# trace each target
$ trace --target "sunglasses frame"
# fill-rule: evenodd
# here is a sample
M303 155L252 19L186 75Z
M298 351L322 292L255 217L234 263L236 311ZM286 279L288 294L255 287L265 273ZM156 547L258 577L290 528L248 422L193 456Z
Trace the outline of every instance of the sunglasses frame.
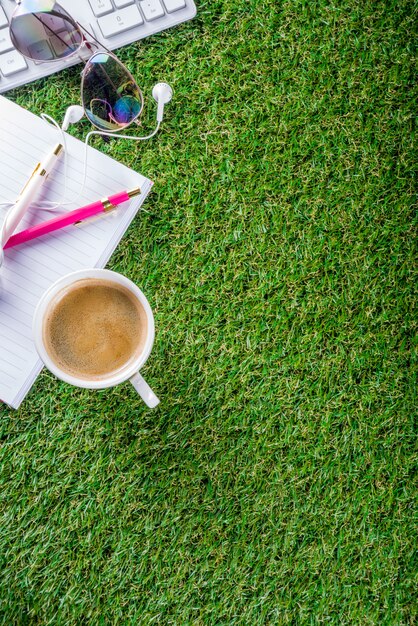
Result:
M117 133L134 123L138 123L138 119L141 115L144 107L144 100L142 91L131 73L121 61L111 52L107 50L104 51L98 50L88 58L81 74L81 81L80 92L82 105L87 118L94 126L100 130L104 130L111 133ZM116 121L120 128L113 130L105 129L95 123L87 113L87 108L85 103L84 92L85 94L84 85L89 69L93 65L92 61L95 56L105 54L113 59L116 63L122 67L127 77L134 85L137 89L140 97L140 108L137 114L129 122L124 124ZM110 103L106 103L111 107Z
M63 15L55 11L39 11L47 14L51 14L55 17L67 20L74 28L80 34L81 40L77 48L65 56L52 59L35 59L25 54L15 45L12 27L13 20L21 8L24 8L25 0L16 0L17 5L11 17L9 28L10 36L15 47L21 55L30 60L39 63L52 63L74 58L77 54L81 62L86 63L81 73L81 78L80 93L82 105L86 116L92 124L94 126L101 131L105 131L110 134L119 132L134 123L139 124L138 118L141 116L144 106L144 100L142 91L132 74L120 60L77 21L73 19L59 3L54 1L51 3L53 8L57 7L63 11ZM84 85L88 69L92 65L91 61L96 55L105 53L110 56L118 65L122 67L126 75L138 90L140 97L140 108L138 114L126 124L115 122L121 127L114 130L110 130L95 123L87 113L84 96ZM88 59L83 58L80 53L84 45L89 50L96 45L100 48L91 54ZM59 34L51 29L51 34L55 36ZM95 42L93 43L87 39L86 34ZM33 15L36 13L32 10L27 12Z

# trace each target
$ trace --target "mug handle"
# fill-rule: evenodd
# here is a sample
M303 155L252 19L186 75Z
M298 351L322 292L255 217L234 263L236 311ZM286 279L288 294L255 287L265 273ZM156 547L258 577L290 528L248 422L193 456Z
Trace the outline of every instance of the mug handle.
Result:
M154 408L161 402L158 398L154 393L151 388L140 374L141 373L137 372L129 379L131 383L134 387L137 392L149 408Z

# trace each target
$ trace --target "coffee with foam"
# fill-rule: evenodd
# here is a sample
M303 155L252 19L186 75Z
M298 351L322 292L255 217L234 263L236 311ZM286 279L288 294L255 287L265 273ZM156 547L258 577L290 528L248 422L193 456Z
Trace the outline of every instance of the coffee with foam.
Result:
M115 282L94 278L86 278L73 283L59 292L51 302L44 318L43 329L43 340L50 357L61 370L77 378L87 380L103 380L122 371L132 363L143 351L147 335L147 315L141 303L129 289Z

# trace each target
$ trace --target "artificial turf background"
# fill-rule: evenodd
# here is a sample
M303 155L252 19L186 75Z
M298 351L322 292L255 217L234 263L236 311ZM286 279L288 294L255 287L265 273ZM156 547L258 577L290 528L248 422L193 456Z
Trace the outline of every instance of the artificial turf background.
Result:
M150 93L154 81L167 80L176 89L159 137L145 144L96 140L93 144L156 180L154 191L108 265L139 283L156 311L156 346L143 372L163 401L156 411L147 410L129 385L98 393L71 388L44 371L19 412L0 408L0 623L6 625L132 625L141 624L210 625L313 624L400 625L417 623L414 503L413 275L414 265L414 37L415 4L405 1L219 0L198 3L198 15L194 21L118 52L143 87L148 102L143 129L153 128L154 114ZM78 101L79 68L72 69L7 95L36 113L45 111L61 119L67 105ZM90 126L86 123L71 131L83 137Z

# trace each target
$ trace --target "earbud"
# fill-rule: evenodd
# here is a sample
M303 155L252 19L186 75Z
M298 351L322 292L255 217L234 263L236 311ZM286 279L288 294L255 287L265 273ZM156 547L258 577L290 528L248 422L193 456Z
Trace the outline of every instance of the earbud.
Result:
M173 95L173 91L171 87L166 83L159 83L154 86L152 91L152 95L158 106L157 109L157 122L162 122L163 116L164 106L171 100Z
M84 115L84 110L82 106L78 105L73 105L68 107L61 127L63 131L68 130L69 125L76 123L80 121Z

